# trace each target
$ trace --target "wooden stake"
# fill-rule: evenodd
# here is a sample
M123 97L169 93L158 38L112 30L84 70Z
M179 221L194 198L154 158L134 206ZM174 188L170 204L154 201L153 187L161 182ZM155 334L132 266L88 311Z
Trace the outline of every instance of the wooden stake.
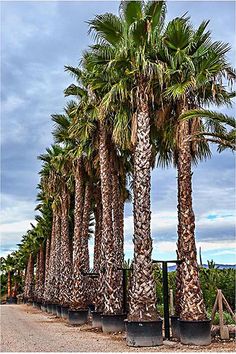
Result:
M220 331L220 335L221 339L229 339L229 334L228 327L226 326L224 326L223 311L222 290L218 289L218 299L219 317Z
M217 293L214 305L212 310L211 319L211 325L212 325L214 320L217 307L218 303L218 291L217 289Z
M236 316L232 310L225 297L223 293L222 294L222 298L225 305L225 306L230 314L233 320L236 321Z

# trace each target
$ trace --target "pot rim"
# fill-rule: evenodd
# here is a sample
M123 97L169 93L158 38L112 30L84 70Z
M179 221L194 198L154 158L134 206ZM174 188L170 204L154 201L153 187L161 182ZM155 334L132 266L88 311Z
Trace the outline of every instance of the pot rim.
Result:
M135 320L131 320L125 319L124 321L128 323L145 323L143 324L148 323L159 323L164 321L161 319L153 320L141 321Z
M102 317L108 317L121 316L126 316L126 314L103 314L102 312Z
M88 309L75 309L77 310L73 309L69 309L68 307L68 311L71 312L88 312Z
M211 322L211 319L201 320L184 320L179 318L178 321L182 322L191 323L202 323L206 322L207 323Z

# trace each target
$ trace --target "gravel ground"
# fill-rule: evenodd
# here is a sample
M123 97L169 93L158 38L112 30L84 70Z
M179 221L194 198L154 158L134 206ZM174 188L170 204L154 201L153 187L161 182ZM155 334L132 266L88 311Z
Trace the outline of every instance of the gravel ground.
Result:
M168 342L163 346L152 348L131 348L126 346L125 338L125 334L116 334L110 335L104 334L100 331L92 328L88 325L77 327L73 327L68 325L65 320L59 319L53 315L41 312L40 310L27 305L1 305L1 352L146 352L150 351L155 352L191 352L196 351L203 352L207 352L211 351L216 352L234 352L236 347L234 342L214 342L209 346L205 347L187 346L182 345L176 342Z

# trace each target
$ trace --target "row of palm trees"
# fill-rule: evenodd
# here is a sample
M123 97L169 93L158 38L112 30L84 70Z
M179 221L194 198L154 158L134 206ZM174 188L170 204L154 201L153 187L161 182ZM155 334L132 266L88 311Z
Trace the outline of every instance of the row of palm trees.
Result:
M177 256L182 262L177 266L176 315L183 320L197 321L206 320L206 312L199 279L195 239L195 219L192 204L192 164L211 156L209 141L216 143L220 152L227 147L235 151L235 123L233 118L206 109L212 104L230 106L234 93L229 85L235 80L235 73L225 57L230 48L227 44L218 41L213 42L207 27L209 21L203 21L196 30L187 16L178 17L166 23L166 3L162 1L121 1L119 16L109 13L98 15L87 23L95 41L83 55L79 67L66 66L65 70L71 74L75 82L65 89L65 95L74 97L67 103L63 114L53 114L54 129L53 134L55 143L39 157L42 162L38 196L40 216L36 217L37 224L23 238L18 252L28 254L28 261L25 279L24 295L27 300L56 304L75 310L87 309L89 303L95 303L95 311L107 315L121 315L123 310L122 269L124 261L124 203L132 198L134 222L134 250L129 297L128 321L157 321L159 317L156 306L156 295L152 262L151 213L150 203L151 181L151 168L174 165L177 169L178 211L178 227ZM90 235L94 235L93 270L98 275L97 279L89 277L90 267L88 244ZM36 261L36 273L34 277L34 265Z

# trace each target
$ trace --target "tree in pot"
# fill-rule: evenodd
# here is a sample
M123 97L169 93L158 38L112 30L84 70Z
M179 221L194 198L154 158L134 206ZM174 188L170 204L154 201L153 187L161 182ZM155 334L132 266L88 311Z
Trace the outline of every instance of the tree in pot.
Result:
M156 345L162 343L161 322L157 313L154 281L152 273L152 262L151 258L152 246L150 231L150 174L151 162L150 127L149 97L151 97L151 84L154 77L161 79L163 67L161 63L153 60L153 53L158 37L157 33L161 31L165 15L165 2L158 2L125 1L120 4L120 17L109 14L101 15L90 22L91 28L96 31L96 37L106 45L107 59L113 67L124 67L123 78L127 78L119 83L124 93L124 85L128 80L132 81L132 102L135 107L133 123L136 129L133 158L134 162L133 190L134 198L134 257L130 304L127 326L127 341L129 345ZM144 326L140 328L140 322ZM96 45L96 52L99 46Z
M87 134L87 141L89 138L93 142L93 146L98 146L99 163L101 183L101 192L103 212L101 221L103 232L102 234L101 245L99 280L98 279L100 285L97 294L102 296L97 296L96 305L96 311L102 312L111 319L113 316L117 324L118 317L120 319L122 311L122 289L117 286L117 266L115 256L115 246L116 242L113 238L112 201L112 197L109 191L112 188L110 176L110 159L108 151L108 138L106 126L103 121L94 119L94 117L98 116L97 102L100 101L98 93L101 93L92 91L92 84L88 79L84 81L84 73L78 70L71 68L69 70L78 73L77 77L83 85L88 85L90 94L85 95L86 99L82 101L84 109L82 114L84 126L88 126L88 130L84 130ZM75 137L86 144L86 137L81 134L82 129L77 125L72 129L74 137ZM85 73L91 73L92 69L87 71L85 67ZM96 127L97 125L99 134L96 134ZM82 92L78 88L77 86L76 92ZM123 327L123 315L122 317L122 329ZM85 57L84 61L87 63Z
M192 133L200 132L203 126L196 116L195 123L179 119L180 115L199 104L211 102L223 103L229 98L223 88L221 97L217 102L216 93L217 89L216 74L220 77L230 69L224 57L229 48L224 43L210 43L209 39L210 33L205 31L207 21L201 24L197 31L193 31L188 19L178 18L170 22L164 35L166 42L166 52L176 65L176 69L170 77L171 84L167 87L165 95L173 100L172 104L175 108L177 120L176 131L176 163L178 171L178 257L184 261L177 267L177 303L176 309L180 317L180 337L183 344L210 344L210 322L207 318L204 302L199 280L198 268L194 233L195 221L192 205L192 182L191 161L195 142L190 139ZM194 158L204 156L204 150L199 149ZM215 90L211 89L215 84ZM177 37L177 33L182 34Z

